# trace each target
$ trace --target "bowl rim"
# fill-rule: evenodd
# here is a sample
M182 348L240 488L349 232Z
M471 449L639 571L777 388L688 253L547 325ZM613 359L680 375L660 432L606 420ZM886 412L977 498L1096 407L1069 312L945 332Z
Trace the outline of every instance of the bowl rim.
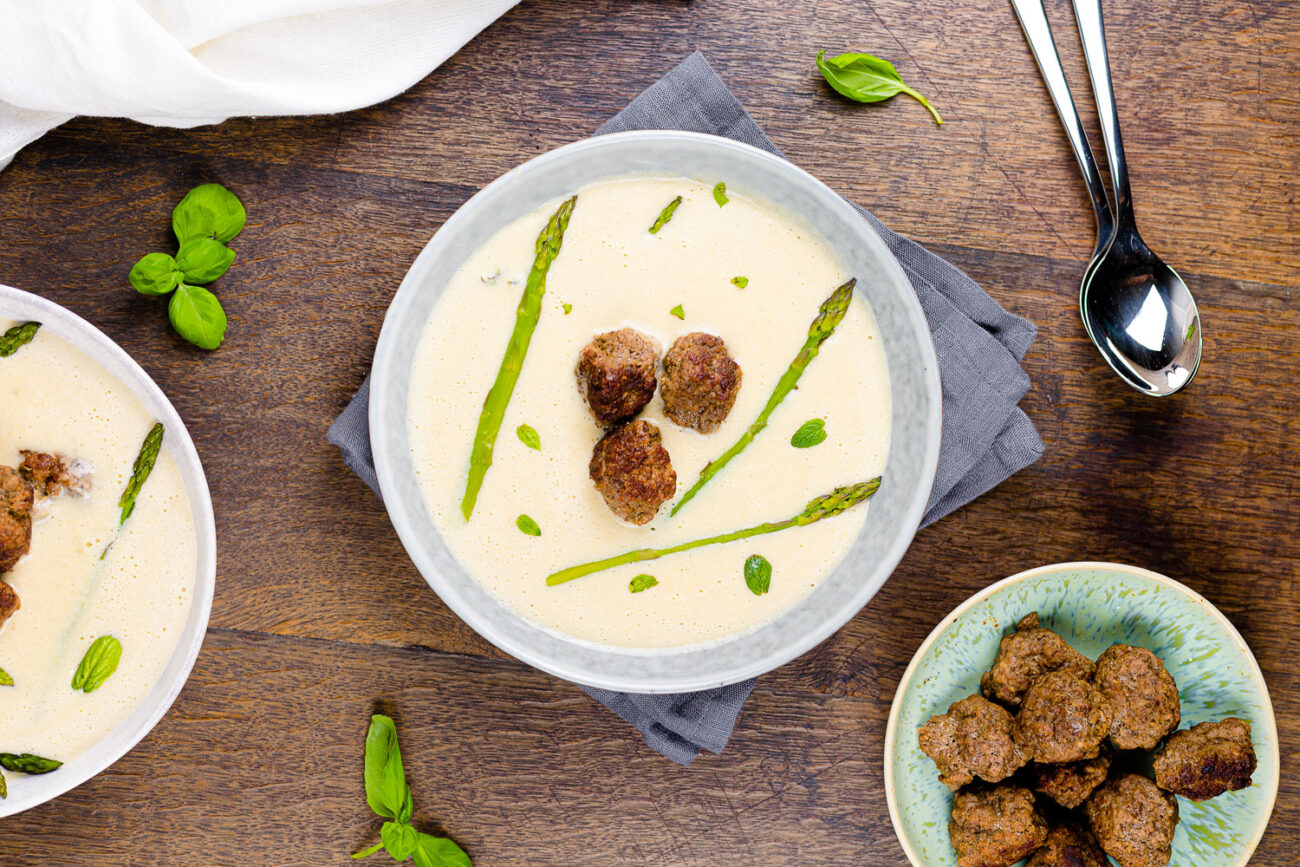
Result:
M931 339L917 342L924 361L921 376L930 399L922 433L926 438L917 487L924 486L924 496L917 496L900 518L902 528L878 559L880 582L868 582L841 608L781 647L751 656L725 669L656 679L650 683L615 671L593 672L579 664L568 666L536 652L530 644L505 635L434 570L424 569L418 546L421 527L402 510L394 509L388 496L382 496L394 528L420 574L442 601L477 633L510 656L567 681L603 689L641 693L677 693L715 688L747 680L787 663L816 646L857 615L901 561L921 524L937 470L941 436L942 404L938 362ZM904 290L897 293L915 331L930 336L924 312L907 276L876 230L846 200L815 177L781 157L739 141L716 135L678 130L635 130L588 137L559 147L524 162L489 183L458 208L437 231L415 259L388 307L376 348L371 377L369 429L380 492L396 490L401 457L389 453L386 438L380 434L393 395L382 384L391 379L398 356L395 334L403 306L421 289L413 276L423 259L441 254L440 239L448 236L448 229L471 219L499 191L520 182L521 174L538 172L550 164L596 148L604 149L641 141L700 144L760 161L811 189L838 218L861 226L862 237L894 284ZM610 647L609 653L657 653L659 649ZM685 648L668 647L663 653L679 652ZM530 622L511 612L511 616L525 623Z
M126 387L148 410L156 410L167 431L170 450L181 474L194 520L198 556L191 607L180 637L162 676L122 723L68 761L56 773L23 778L27 788L33 780L49 783L33 800L19 798L11 782L8 800L0 800L0 818L23 812L58 797L103 772L145 738L168 711L187 682L207 632L215 586L216 560L216 528L209 487L196 447L180 415L157 383L123 348L83 317L44 297L0 283L0 314L37 320L91 358ZM153 707L124 738L117 735L132 721L131 717L152 701ZM114 366L127 371L127 377L118 376ZM110 739L117 743L104 747Z
M901 713L904 692L931 647L958 618L1005 587L1058 572L1092 570L1104 570L1123 573L1151 580L1198 603L1219 624L1250 660L1252 676L1263 697L1268 741L1279 746L1279 761L1268 783L1269 796L1265 820L1244 848L1240 860L1222 867L1241 867L1249 862L1266 830L1275 807L1280 781L1280 744L1275 715L1266 680L1250 647L1229 619L1206 598L1191 588L1172 578L1145 568L1120 563L1100 561L1070 561L1031 568L999 580L972 595L941 620L917 649L900 679L892 701L884 739L883 756L884 770L883 779L890 820L901 847L913 867L930 867L917 853L903 832L896 799L893 766L898 720Z

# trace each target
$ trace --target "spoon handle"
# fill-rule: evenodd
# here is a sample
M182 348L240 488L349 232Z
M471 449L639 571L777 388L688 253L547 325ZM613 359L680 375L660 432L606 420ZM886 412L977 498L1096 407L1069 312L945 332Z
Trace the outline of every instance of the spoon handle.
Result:
M1130 226L1134 223L1128 174L1111 77L1100 0L1072 0L1089 75L1099 115L1100 124L1108 158L1116 200L1116 217L1119 223Z
M1094 209L1098 231L1096 251L1102 250L1108 242L1113 228L1113 220L1106 191L1085 131L1080 119L1056 49L1042 0L1010 0L1012 4L1073 150L1087 186Z

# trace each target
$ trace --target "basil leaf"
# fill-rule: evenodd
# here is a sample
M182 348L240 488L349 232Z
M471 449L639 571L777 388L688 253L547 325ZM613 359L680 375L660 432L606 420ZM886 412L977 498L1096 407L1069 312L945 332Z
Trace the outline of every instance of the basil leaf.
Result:
M418 832L408 824L390 821L384 823L381 829L381 840L384 847L393 858L399 862L407 860L417 848Z
M33 340L40 327L40 323L34 322L28 322L13 326L0 335L0 357L7 357L12 355L20 348Z
M120 525L125 523L133 512L139 492L152 471L161 448L165 431L164 426L160 423L155 423L145 438L134 462L130 479L119 500L120 516Z
M541 443L539 434L535 429L526 424L521 424L517 429L517 436L527 447L541 452Z
M221 345L227 325L227 318L218 299L208 290L181 282L177 285L177 290L172 296L168 306L169 319L175 329L183 338L202 349L213 350Z
M129 282L138 292L148 295L162 295L172 291L180 280L180 275L175 258L165 253L150 253L140 259L132 268L129 274Z
M657 234L660 229L670 221L676 209L682 202L682 196L679 195L667 205L663 209L649 229L649 234Z
M173 210L173 229L178 241L182 245L194 238L204 237L227 243L241 231L246 221L246 213L243 205L236 196L220 184L211 183L198 186L190 191Z
M718 182L713 189L713 197L720 208L730 202L726 192L726 186L725 182Z
M218 241L203 236L186 241L182 244L175 260L176 265L190 284L209 284L219 277L228 269L235 259L235 252Z
M472 862L463 849L449 839L436 837L423 833L419 833L415 850L412 853L416 867L472 867Z
M736 276L731 279L731 283L741 289L746 288L749 282L748 278L744 276Z
M410 790L405 780L395 725L392 719L383 715L377 714L372 716L365 742L364 767L364 777L367 801L372 810L378 815L404 823L409 819L413 806Z
M684 307L679 303L669 311L671 315L681 320L685 319Z
M772 569L770 562L760 555L751 555L744 564L744 576L747 587L756 595L762 595L768 592L770 588Z
M564 314L565 315L569 315L572 311L572 304L568 303L561 304Z
M844 53L828 60L823 59L826 51L822 50L817 53L816 64L825 79L834 90L847 98L864 103L872 103L887 100L900 93L904 93L916 99L929 110L937 124L942 124L942 119L937 111L924 96L905 84L901 76L890 62L866 53Z
M63 763L59 761L45 758L31 754L0 753L0 767L10 771L36 775L48 773L58 769Z
M13 677L0 667L0 685L7 686L13 686L15 682L14 683Z
M791 445L797 448L809 448L817 445L826 440L827 435L824 429L826 423L821 419L813 419L804 423L792 436Z
M96 690L117 670L122 652L122 646L118 639L110 635L105 635L96 639L87 650L74 674L71 684L73 690L80 690L87 694Z
M629 583L629 591L632 593L639 593L658 585L658 581L654 576L647 574L641 574L634 577Z
M516 524L519 530L524 533L531 536L537 537L541 535L541 530L536 521L526 514L520 514L516 520Z

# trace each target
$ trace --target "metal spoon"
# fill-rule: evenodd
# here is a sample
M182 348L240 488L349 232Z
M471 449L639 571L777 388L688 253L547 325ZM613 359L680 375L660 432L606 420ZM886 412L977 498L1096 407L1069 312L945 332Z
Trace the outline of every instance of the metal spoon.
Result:
M1080 310L1086 331L1105 359L1126 383L1151 396L1168 396L1188 385L1198 369L1203 346L1198 309L1184 281L1141 240L1134 220L1129 183L1109 69L1099 0L1074 0L1075 11L1099 114L1116 196L1116 214L1111 232L1105 232L1111 215L1101 216L1105 194L1061 68L1041 0L1011 0L1051 93L1085 177L1098 215L1098 245L1080 286Z

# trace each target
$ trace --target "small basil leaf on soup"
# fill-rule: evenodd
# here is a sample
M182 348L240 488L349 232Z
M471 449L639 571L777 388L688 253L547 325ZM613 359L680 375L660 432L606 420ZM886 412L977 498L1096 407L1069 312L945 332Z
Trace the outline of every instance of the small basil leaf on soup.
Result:
M768 592L770 588L772 569L770 562L760 555L751 555L744 563L744 576L747 587L756 595L762 595Z
M49 773L60 768L63 762L31 754L0 753L0 767L10 771L35 775Z
M71 684L73 690L80 690L88 694L99 688L117 670L122 654L122 646L118 639L110 635L105 635L96 639L87 650L74 674Z
M384 847L395 860L400 862L408 859L416 849L418 838L418 832L408 824L388 820L381 828L381 840Z
M450 839L436 837L419 832L416 847L412 854L416 867L472 867L472 862L463 849Z
M534 450L541 451L541 445L540 436L536 430L527 424L520 424L517 429L517 436L524 445Z
M647 574L639 574L629 581L629 591L632 593L639 593L658 585L658 581L654 576Z
M173 228L178 241L182 245L191 238L203 237L213 239L225 244L238 235L246 223L246 213L243 205L237 197L222 185L211 183L194 187L173 210Z
M730 202L726 192L726 182L718 182L713 189L713 197L720 208Z
M138 292L148 295L162 295L172 291L180 280L180 272L173 257L164 253L150 253L141 258L132 268L129 274L129 282Z
M741 289L746 288L749 282L748 278L744 276L736 276L731 279L731 283Z
M569 315L572 311L573 307L571 303L565 303L561 305L565 315Z
M199 237L187 241L182 244L175 260L186 281L192 284L207 284L215 280L228 270L235 258L235 252L220 242L209 238Z
M678 304L669 311L671 315L681 320L685 320L685 313L682 305Z
M541 528L535 520L526 514L520 514L516 521L516 525L520 531L528 535L536 537L541 536Z
M808 448L818 445L826 440L825 423L823 419L811 419L803 424L792 436L791 445L797 448Z
M214 350L221 345L227 326L227 317L217 297L202 287L192 286L182 282L170 299L168 307L169 320L179 335L201 349Z

